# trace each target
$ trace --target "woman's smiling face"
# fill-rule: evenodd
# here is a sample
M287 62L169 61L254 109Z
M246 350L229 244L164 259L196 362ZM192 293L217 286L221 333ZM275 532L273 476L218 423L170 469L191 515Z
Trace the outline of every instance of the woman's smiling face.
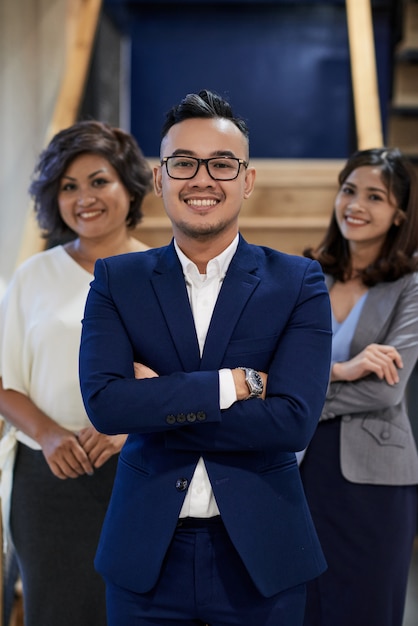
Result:
M381 176L381 169L377 166L362 166L352 171L340 188L335 201L335 217L343 237L349 242L351 250L354 246L360 247L371 246L379 250L384 241L389 230L393 224L399 225L401 218L401 214L394 195L389 191Z
M94 153L86 153L77 157L70 163L61 180L58 198L58 203L61 216L64 222L81 237L97 237L106 236L120 228L126 229L126 221L130 206L130 196L116 171L106 158Z

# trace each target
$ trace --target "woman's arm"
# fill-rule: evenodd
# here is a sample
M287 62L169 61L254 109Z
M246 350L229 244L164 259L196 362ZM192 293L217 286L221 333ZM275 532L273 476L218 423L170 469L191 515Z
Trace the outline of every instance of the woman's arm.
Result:
M340 381L354 381L365 377L371 374L375 374L381 380L385 380L389 385L393 385L399 382L398 369L403 367L402 357L398 351L394 346L375 344L370 344L356 356L344 362L335 362L332 367L331 374L331 382Z
M332 375L321 419L330 419L339 415L371 412L398 405L404 398L407 383L418 358L418 277L412 274L405 282L403 290L397 299L389 326L378 337L379 343L369 344L350 360L345 363L334 364ZM384 306L385 289L382 288L380 304Z

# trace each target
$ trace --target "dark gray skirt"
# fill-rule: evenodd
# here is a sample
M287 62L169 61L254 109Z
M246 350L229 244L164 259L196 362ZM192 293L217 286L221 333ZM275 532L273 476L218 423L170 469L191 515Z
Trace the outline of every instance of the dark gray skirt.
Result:
M76 479L60 480L52 474L41 451L33 450L19 443L15 464L11 508L11 533L17 556L23 587L25 626L106 626L105 589L104 582L94 569L93 562L102 524L111 493L118 457L114 456L91 476L84 475Z
M417 486L390 486L351 483L342 476L340 468L340 419L320 423L301 466L301 474L309 506L328 565L328 570L317 579L308 584L305 626L402 626L404 608L409 568L417 525Z

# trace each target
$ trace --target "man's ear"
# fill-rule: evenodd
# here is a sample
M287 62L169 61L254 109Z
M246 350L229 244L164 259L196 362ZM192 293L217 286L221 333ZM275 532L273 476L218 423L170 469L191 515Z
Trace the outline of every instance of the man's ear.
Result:
M157 196L160 197L162 196L162 168L161 166L157 166L153 168L153 173L154 191Z
M247 199L251 194L253 190L255 182L256 175L256 171L254 167L250 167L246 169L245 177L244 198Z

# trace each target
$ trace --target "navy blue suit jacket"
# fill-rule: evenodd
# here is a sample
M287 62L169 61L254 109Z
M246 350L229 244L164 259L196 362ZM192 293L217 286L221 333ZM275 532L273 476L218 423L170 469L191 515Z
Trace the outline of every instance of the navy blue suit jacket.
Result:
M242 238L227 272L212 317L201 358L181 265L172 243L166 247L99 260L86 305L80 353L81 388L88 415L99 432L130 434L121 452L115 484L96 557L96 567L105 579L137 592L146 592L155 585L198 459L203 456L214 494L228 533L259 591L266 597L319 575L326 566L305 500L294 452L304 448L312 437L323 406L328 382L331 340L329 299L320 266L314 261L247 244ZM267 398L235 402L228 410L219 410L219 369L248 366L268 373ZM158 378L134 380L133 361L142 362L160 374Z

